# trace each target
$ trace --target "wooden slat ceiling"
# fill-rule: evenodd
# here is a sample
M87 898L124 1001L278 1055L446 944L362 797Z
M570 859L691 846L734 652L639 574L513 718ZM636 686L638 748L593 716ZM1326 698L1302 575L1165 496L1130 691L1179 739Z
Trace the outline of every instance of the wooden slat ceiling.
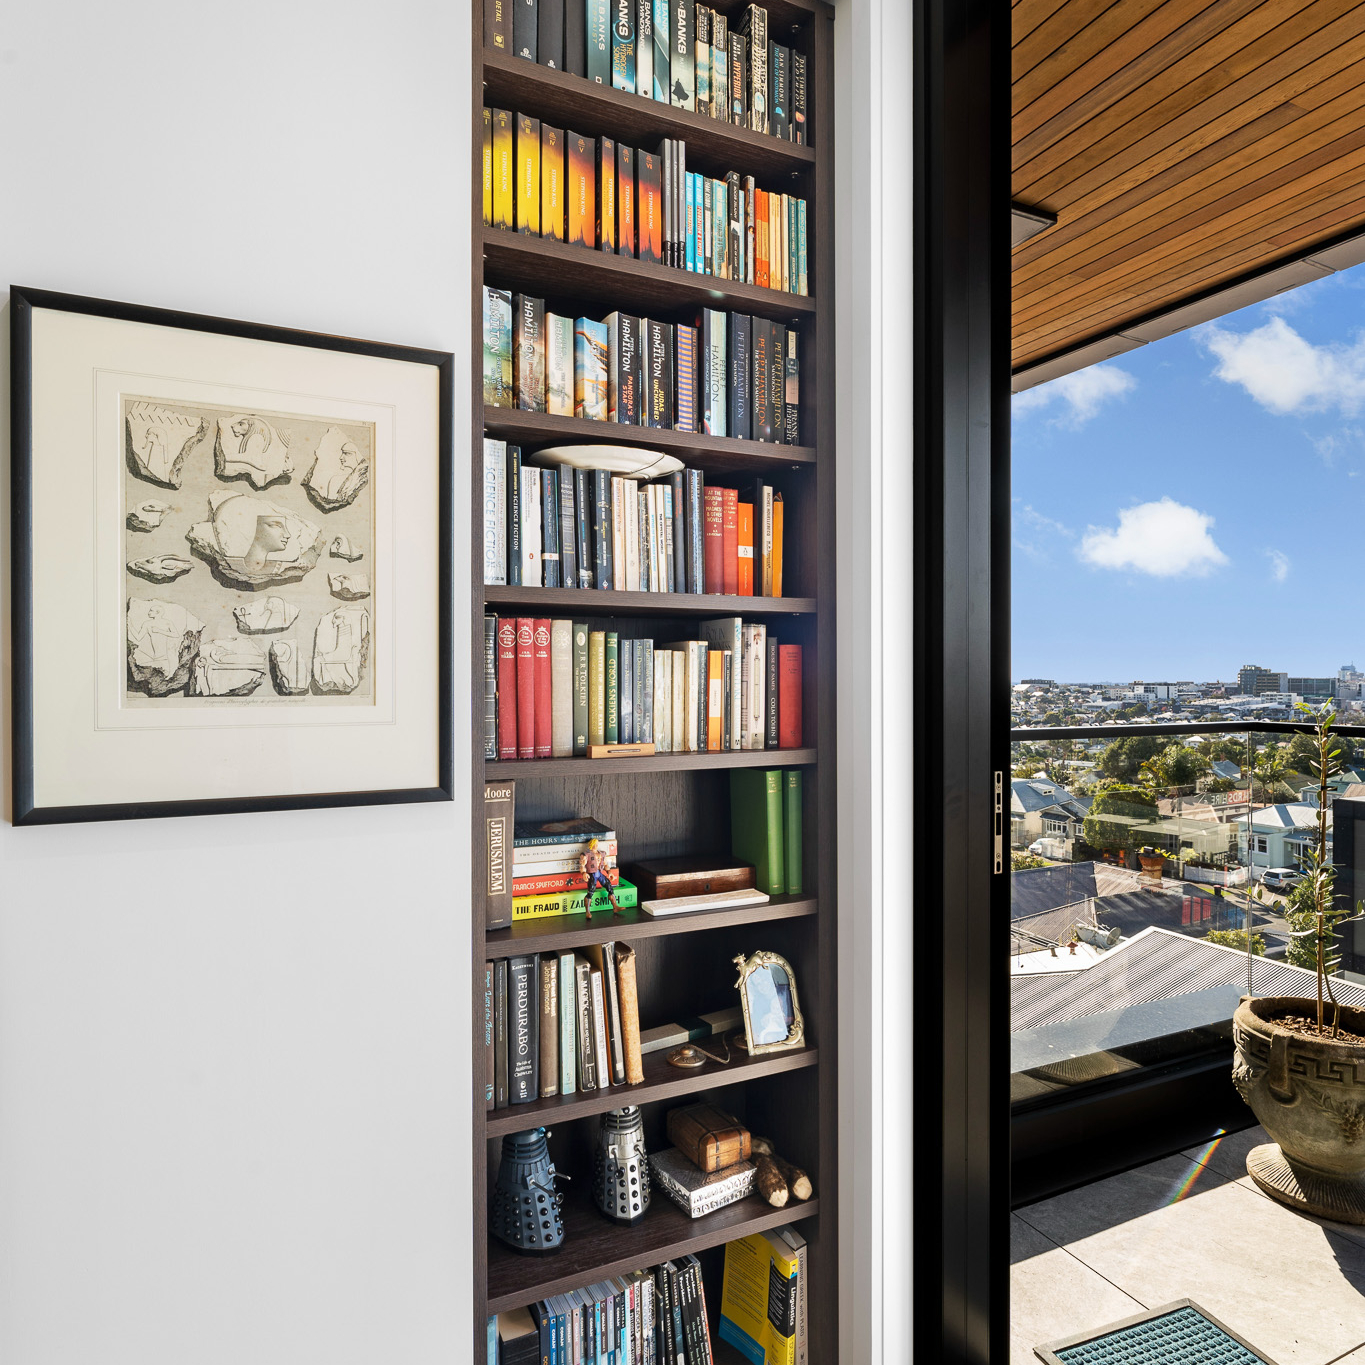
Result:
M1013 0L1012 197L1015 203L1056 213L1057 224L1013 250L1013 362L1016 370L1121 328L1125 324L1365 225L1365 4L1360 0Z

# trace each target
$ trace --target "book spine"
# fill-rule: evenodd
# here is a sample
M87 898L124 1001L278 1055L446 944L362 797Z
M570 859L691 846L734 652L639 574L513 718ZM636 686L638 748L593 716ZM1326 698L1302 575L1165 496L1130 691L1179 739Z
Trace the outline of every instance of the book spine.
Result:
M484 807L486 834L486 866L485 919L486 927L492 929L505 927L512 922L512 877L508 862L511 840L513 836L515 788L511 781L485 784Z
M641 397L639 385L641 362L638 347L640 319L619 313L612 316L617 318L617 340L619 367L616 378L619 389L618 412L613 421L636 425L641 424Z
M779 644L775 638L769 637L766 642L766 671L765 692L766 714L764 748L775 749L779 747L780 731L779 659Z
M673 177L676 143L671 139L663 139L660 149L662 214L662 262L668 266L676 266L674 220L674 182Z
M618 142L617 151L617 183L616 188L618 211L617 255L634 257L636 253L636 199L634 150ZM637 0L643 14L651 0Z
M485 46L498 51L508 51L511 46L510 17L508 9L508 0L484 0L484 30Z
M596 245L601 252L616 254L617 203L616 186L616 145L613 139L602 136L596 140L596 173L597 177L596 196L597 213L596 220ZM614 4L633 9L634 0L613 0Z
M790 113L790 66L791 48L770 42L769 57L771 80L771 92L770 111L771 131L774 136L784 140L791 140Z
M647 355L649 370L648 425L655 428L670 428L672 424L672 336L669 324L650 319L647 324L648 334L648 350Z
M742 596L754 596L754 509L751 503L737 501L736 565L737 573L736 592Z
M497 625L498 675L498 758L504 760L516 759L519 755L517 718L518 702L517 667L517 626L514 618L500 618Z
M514 49L517 55L533 62L537 61L538 31L537 0L511 0L513 7L513 33Z
M605 470L593 470L593 501L594 509L593 524L594 562L596 570L596 589L609 591L613 586L612 536L611 523L611 477Z
M606 633L601 631L591 631L589 635L588 658L588 746L606 744Z
M551 757L570 757L573 753L573 623L563 619L551 621L550 695L551 715Z
M595 174L596 142L592 138L566 130L567 166L566 190L567 204L567 241L572 244L592 248L596 243L596 217Z
M506 442L486 437L484 441L484 573L483 580L485 585L501 585L506 583L507 557L506 534Z
M653 99L654 48L653 0L635 0L636 10L636 45L635 50L636 72L636 93L642 98Z
M561 873L530 876L514 876L512 884L514 898L540 897L556 895L571 892L582 892L587 890L587 877L575 872L561 872ZM605 874L613 886L619 885L619 869L609 869Z
M712 12L712 46L710 56L712 101L711 116L719 121L730 122L729 75L729 33L727 16L717 11Z
M803 843L802 774L799 768L783 770L784 797L785 886L787 895L799 895L803 893Z
M744 210L743 221L744 279L750 283L755 283L756 209L756 194L754 178L746 175L743 188L743 200Z
M645 639L637 642L638 656L638 671L640 682L637 692L637 734L641 742L654 743L654 646L651 640Z
M730 378L728 398L729 410L727 415L729 436L747 439L753 438L751 412L752 354L751 350L752 320L748 315L730 314L728 320L730 336Z
M513 402L511 336L511 294L507 291L485 287L483 295L483 374L484 402L486 406L510 408Z
M802 646L782 644L778 646L778 747L792 749L801 747L803 723L802 718Z
M765 319L755 317L751 320L752 368L752 435L755 440L769 442L773 440L773 419L772 415L769 365L771 341L771 324Z
M774 596L773 556L774 548L774 491L770 485L764 484L762 491L762 514L760 526L760 555L759 560L762 571L762 596Z
M732 737L734 730L734 719L737 715L737 710L731 705L734 694L733 682L737 674L734 664L738 654L728 649L723 652L723 692L724 702L722 714L722 728L721 749L727 751L733 748Z
M494 963L495 987L495 1109L507 1108L509 1104L508 994L508 963L506 959L499 959Z
M513 897L513 923L533 922L553 917L584 913L586 898L584 891L571 891L537 896ZM638 889L624 877L617 886L616 895L619 910L632 909L638 905Z
M572 588L578 586L578 576L575 503L575 471L571 466L562 464L557 467L559 519L560 584Z
M725 178L725 195L727 234L726 239L726 255L729 278L743 281L743 228L740 180L737 172L728 172Z
M535 758L535 667L534 622L531 618L517 618L516 623L516 713L518 745L517 757L522 760Z
M780 598L783 594L784 515L784 501L780 492L774 491L772 513L772 551L771 555L772 573L771 596Z
M725 654L721 649L712 648L708 650L707 667L706 750L719 753L723 747L724 718L729 708L729 698L725 687L724 666Z
M748 127L747 40L741 32L732 31L729 36L730 123Z
M724 490L716 486L704 488L703 513L704 531L703 576L702 588L706 593L722 593L725 578L724 557Z
M759 5L751 3L744 12L743 21L747 36L747 58L749 66L747 87L749 110L749 127L753 132L770 133L768 51L769 42L767 9Z
M726 488L716 490L722 497L721 520L721 576L717 590L729 594L737 594L739 590L738 529L738 490Z
M551 703L552 681L550 651L550 621L546 619L534 619L533 625L534 673L534 739L533 758L550 758L552 750L552 708Z
M611 39L612 79L613 88L629 93L636 93L636 11L635 0L612 0L612 35Z
M591 82L607 85L611 85L611 24L609 0L586 0L586 39L587 47L586 76Z
M799 145L808 144L809 132L807 122L807 75L806 58L801 52L792 51L792 140Z
M577 1011L576 1026L579 1063L578 1072L580 1089L585 1091L597 1088L596 1050L593 1039L592 1024L590 965L582 957L575 957L574 964Z
M593 588L596 581L596 571L592 531L594 506L592 494L591 471L575 468L573 478L575 509L575 543L578 573L577 586L581 588Z
M495 1106L495 1008L494 963L488 960L484 965L484 1018L486 1085L486 1110L492 1110Z
M625 1068L618 978L614 943L609 942L602 946L603 966L603 986L605 997L605 1008L612 1079L615 1084L623 1084L625 1080Z
M559 1051L558 962L554 956L548 954L539 958L539 983L538 1098L548 1098L559 1093L559 1072L558 1063Z
M515 127L516 182L514 211L517 231L526 234L539 236L541 231L540 212L541 203L540 182L540 125L539 120L517 113ZM514 0L520 10L524 0Z
M672 22L670 0L653 0L654 57L653 64L653 98L655 102L670 104L671 64L671 38Z
M572 719L572 751L574 756L585 756L587 752L589 720L589 656L588 631L585 623L574 623L572 630L572 684L573 688Z
M612 475L609 481L610 494L612 561L613 567L611 585L614 590L621 590L625 588L626 565L625 556L623 479L619 476Z
M607 1036L606 1002L602 971L593 969L590 976L591 994L592 1031L597 1076L602 1087L610 1085L611 1070Z
M575 324L575 416L587 420L605 420L607 396L606 372L607 338L605 325L581 317Z
M781 324L769 322L768 326L769 336L769 404L772 422L772 440L777 443L786 443L785 391L786 368L785 364L786 346L786 328Z
M619 643L618 671L619 685L619 706L620 710L618 731L620 743L636 743L634 719L634 641L622 638Z
M619 636L617 632L606 632L604 644L604 686L605 690L604 743L610 744L619 742Z
M695 0L671 0L673 32L670 61L671 101L673 106L689 110L695 110Z
M531 467L523 466L520 485L522 568L521 581L524 586L542 586L540 554L541 550L540 506L541 494L539 472Z
M695 208L695 190L694 183L695 177L693 173L685 173L684 216L684 257L686 270L695 273L697 269L696 260L696 246L694 222Z
M569 318L547 313L546 318L546 411L554 416L574 416L574 324Z
M539 5L538 26L538 63L557 70L564 70L564 43L565 3L573 4L576 0L538 0Z
M662 264L662 183L659 153L640 150L637 155L638 201L638 260L653 264Z
M685 484L683 542L685 566L685 584L683 591L690 593L701 592L704 581L704 563L702 559L704 548L692 533L700 527L694 526L694 485L701 476L699 471L688 469L682 471Z
M697 352L697 328L679 323L674 329L676 366L675 382L674 425L677 430L692 432L697 431L697 395L698 391Z
M688 677L691 684L694 678L693 705L695 712L696 735L695 751L706 751L709 747L709 726L710 704L709 675L710 653L708 645L703 642L692 642L689 646L695 657L695 674Z
M540 557L543 587L560 587L559 527L560 523L558 476L554 470L540 470L541 534L542 545Z
M483 186L483 203L482 218L484 226L493 226L493 155L492 132L492 110L486 106L483 111L483 137L482 160Z
M750 674L748 730L748 748L758 750L765 748L766 721L767 649L766 626L757 625L752 628L750 647Z
M564 53L564 70L569 74L583 77L587 75L586 56L586 5L579 0L565 0Z
M748 434L739 432L728 419L727 333L731 330L727 313L717 310L704 310L705 376L706 387L704 421L706 434L718 436Z
M576 997L574 978L574 961L572 953L561 953L557 960L559 1012L559 1094L569 1095L577 1092Z
M784 415L786 444L800 445L799 380L798 334L795 329L788 327L786 331L785 360Z
M484 758L495 761L498 755L497 662L497 618L487 614L484 618Z
M711 28L711 12L707 6L695 5L694 36L695 109L699 113L711 117L710 60Z
M807 202L803 199L797 204L797 224L798 242L797 261L798 275L797 292L804 297L809 294L807 240Z

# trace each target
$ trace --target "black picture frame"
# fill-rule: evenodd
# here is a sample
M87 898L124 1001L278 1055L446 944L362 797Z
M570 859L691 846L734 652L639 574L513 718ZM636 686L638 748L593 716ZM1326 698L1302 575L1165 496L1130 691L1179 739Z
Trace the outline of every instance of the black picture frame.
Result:
M339 336L11 285L11 413L12 755L12 824L19 826L412 803L453 800L452 511L454 355L448 352ZM432 366L438 373L438 501L437 782L436 786L389 790L316 792L300 795L199 799L40 807L34 801L33 662L33 360L32 327L36 308Z

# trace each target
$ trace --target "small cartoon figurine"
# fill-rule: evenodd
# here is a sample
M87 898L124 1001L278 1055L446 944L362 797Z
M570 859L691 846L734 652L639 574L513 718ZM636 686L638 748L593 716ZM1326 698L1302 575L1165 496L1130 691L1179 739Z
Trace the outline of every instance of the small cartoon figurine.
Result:
M592 916L592 903L596 892L599 888L606 891L614 914L621 913L615 897L611 882L607 874L606 857L598 851L598 840L594 838L589 841L588 850L580 856L580 874L586 878L585 904L586 918L590 920Z

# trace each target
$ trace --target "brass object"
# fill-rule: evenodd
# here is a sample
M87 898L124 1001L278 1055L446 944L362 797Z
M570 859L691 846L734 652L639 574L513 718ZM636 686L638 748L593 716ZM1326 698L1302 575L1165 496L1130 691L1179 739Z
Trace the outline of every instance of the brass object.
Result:
M804 1046L804 1022L800 1011L794 974L788 962L778 954L760 950L747 958L740 954L733 959L740 973L735 984L740 994L745 1030L744 1047L753 1056Z

